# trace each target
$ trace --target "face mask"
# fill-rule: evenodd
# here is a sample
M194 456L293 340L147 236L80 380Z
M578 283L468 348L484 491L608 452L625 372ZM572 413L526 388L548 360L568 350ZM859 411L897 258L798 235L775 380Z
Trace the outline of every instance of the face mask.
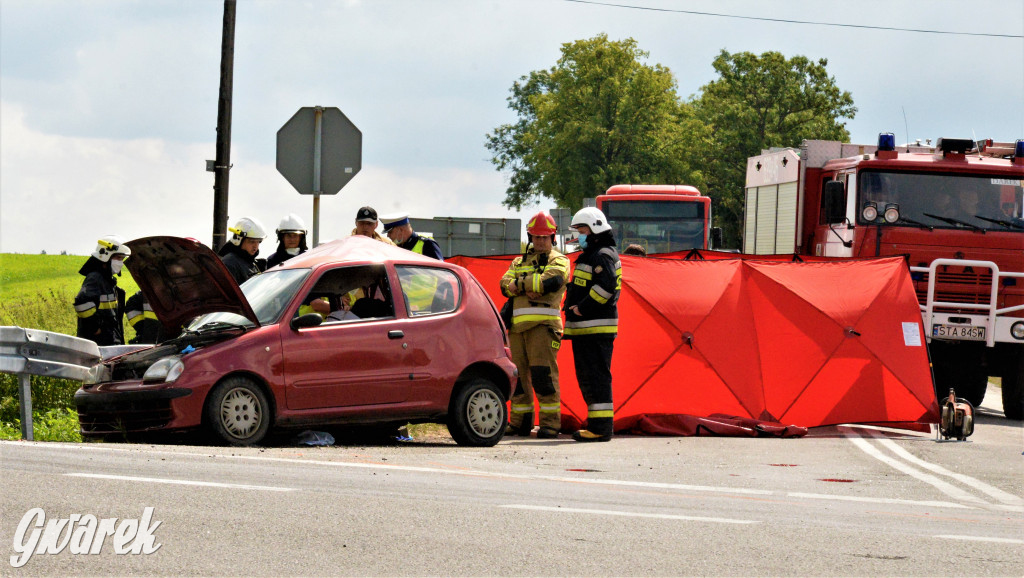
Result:
M586 249L587 247L587 234L580 234L578 239L578 243L581 249Z
M294 256L299 254L300 249L297 247L293 248L287 248L285 249L287 254Z
M111 260L111 269L113 274L119 275L123 265L123 261L119 260Z

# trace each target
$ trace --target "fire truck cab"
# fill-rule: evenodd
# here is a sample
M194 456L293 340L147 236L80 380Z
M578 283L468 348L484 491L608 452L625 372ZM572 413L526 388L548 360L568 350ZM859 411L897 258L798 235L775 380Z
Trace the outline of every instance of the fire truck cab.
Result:
M743 251L756 254L785 253L851 258L900 255L906 257L921 306L924 331L932 361L938 396L947 397L950 387L977 406L983 400L990 376L1001 377L1004 412L1009 419L1024 419L1024 169L1024 139L1008 144L960 139L939 139L935 146L896 146L892 133L881 134L877 145L857 145L828 141L804 141L799 149L776 149L748 159Z

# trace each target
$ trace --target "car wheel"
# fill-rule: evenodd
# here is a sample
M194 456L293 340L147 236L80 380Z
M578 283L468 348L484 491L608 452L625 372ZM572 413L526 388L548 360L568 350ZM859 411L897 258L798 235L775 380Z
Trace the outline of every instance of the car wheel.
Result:
M482 447L494 446L503 436L503 430L507 420L507 411L505 399L498 387L487 379L478 378L469 382L455 394L450 405L447 426L452 437L459 445Z
M1004 414L1007 419L1021 421L1024 417L1024 351L1015 360L1011 359L1005 364L1006 368L1002 376L1002 398Z
M243 377L231 377L218 384L212 391L206 403L206 418L214 434L221 440L231 445L251 445L260 442L266 435L270 426L270 405L266 396L260 387L251 380Z

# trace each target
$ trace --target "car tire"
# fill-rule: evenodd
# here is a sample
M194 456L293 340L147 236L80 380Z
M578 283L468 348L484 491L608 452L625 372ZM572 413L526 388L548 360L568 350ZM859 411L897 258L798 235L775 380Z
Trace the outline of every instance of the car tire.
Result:
M244 377L236 376L227 379L215 386L207 399L205 411L208 424L213 433L219 440L231 445L246 446L258 443L264 438L269 430L271 419L270 405L266 395L260 387L250 379Z
M1024 417L1024 354L1014 359L1007 360L1002 378L1001 390L1004 414L1007 419L1021 421Z
M455 393L450 404L447 426L452 438L460 445L478 447L492 447L502 438L507 418L506 400L497 385L487 379L477 378L468 382Z

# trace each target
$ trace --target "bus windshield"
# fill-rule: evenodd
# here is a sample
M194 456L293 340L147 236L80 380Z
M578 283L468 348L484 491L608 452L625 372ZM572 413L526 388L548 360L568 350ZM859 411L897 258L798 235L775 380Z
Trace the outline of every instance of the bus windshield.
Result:
M706 234L705 227L705 208L703 203L696 200L691 201L675 200L634 200L604 199L601 208L609 220L620 252L631 244L642 245L648 254L664 253L705 247Z
M971 229L976 230L1024 231L1022 208L1024 204L1024 190L1021 179L1002 176L873 171L863 171L858 181L858 221L867 224L863 216L863 208L874 202L879 215L875 222L881 221L885 210L895 204L900 218L894 225L898 226Z

